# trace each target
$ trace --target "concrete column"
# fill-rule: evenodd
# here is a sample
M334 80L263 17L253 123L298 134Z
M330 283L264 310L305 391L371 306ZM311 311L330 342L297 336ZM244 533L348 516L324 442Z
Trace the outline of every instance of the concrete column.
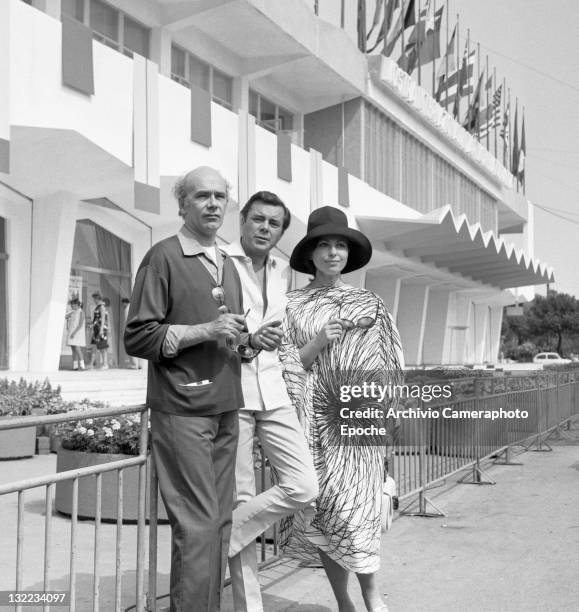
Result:
M171 34L166 28L160 27L156 27L151 30L150 41L150 59L158 65L160 74L170 78L171 74L171 55L172 39Z
M0 216L6 220L6 250L8 257L6 264L7 331L8 337L8 368L13 371L28 371L29 341L29 333L31 250L31 202L0 183Z
M246 76L241 76L233 79L233 112L238 112L241 108L249 113L249 78Z
M78 202L71 194L57 193L34 201L32 216L32 257L30 337L30 370L41 372L58 370L65 316L78 206Z
M473 315L473 331L472 335L473 339L473 362L479 364L485 361L487 351L488 337L487 333L488 327L488 304L484 303L473 303L472 313Z
M238 114L239 120L239 131L238 136L239 140L238 153L238 199L240 203L244 203L256 190L256 163L255 140L255 118L244 110L240 109Z
M439 365L443 363L444 353L445 338L448 332L448 323L450 295L450 290L436 289L430 289L427 309L423 348L423 354L424 364L431 365Z
M499 358L500 343L503 312L503 305L489 305L488 322L488 335L487 360L492 363L497 363Z
M443 363L448 364L461 364L467 362L468 347L470 346L469 337L471 326L470 308L471 304L470 296L466 296L460 292L455 292L450 295L448 314L448 323L447 327L443 353Z
M418 365L422 363L422 353L429 289L428 285L410 284L405 284L403 281L400 288L397 323L401 338L406 365Z

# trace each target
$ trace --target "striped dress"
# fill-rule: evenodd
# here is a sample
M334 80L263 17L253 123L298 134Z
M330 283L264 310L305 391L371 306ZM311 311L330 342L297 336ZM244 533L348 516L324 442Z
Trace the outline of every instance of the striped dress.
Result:
M342 408L357 410L373 408L386 412L389 406L372 397L355 398L345 404L341 395L342 386L362 385L373 381L380 385L400 383L401 353L399 335L380 297L368 290L345 286L294 290L289 293L284 326L284 338L279 350L288 392L302 424L314 461L320 488L320 494L313 507L285 519L281 526L281 543L286 555L308 561L319 560L318 548L347 569L359 573L374 573L380 566L381 505L384 470L385 439L354 437L344 437L342 425L365 427L371 424L381 426L388 425L380 418L344 418L339 414ZM335 318L343 320L345 329L340 339L325 347L317 357L309 370L304 370L299 355L299 349L312 340L327 321Z

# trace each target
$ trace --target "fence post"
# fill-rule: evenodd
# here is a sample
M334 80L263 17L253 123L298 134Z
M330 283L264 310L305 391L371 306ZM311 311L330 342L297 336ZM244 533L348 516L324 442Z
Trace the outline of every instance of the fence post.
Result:
M538 375L536 380L538 401L537 404L537 433L534 440L526 447L526 451L541 452L548 452L552 451L552 447L544 441L541 423L543 414L543 407L545 402L543 400L543 393L540 387L540 375ZM547 376L547 385L549 384ZM537 446L534 449L533 446Z
M419 488L418 497L400 511L399 515L429 517L439 517L445 515L425 494L428 482L426 474L426 446L425 427L419 427L419 463L418 467L419 473ZM408 509L418 501L418 511L413 511ZM419 407L421 412L424 413L424 401L420 399ZM434 512L427 512L427 505L430 505L434 510ZM429 435L431 435L431 430L429 427Z
M480 463L481 451L481 442L480 419L474 420L474 435L475 461L472 467L472 471L456 481L461 484L492 485L497 484L481 467ZM484 401L482 396L484 384L481 378L475 378L474 383L474 406L476 411L481 410L481 405Z

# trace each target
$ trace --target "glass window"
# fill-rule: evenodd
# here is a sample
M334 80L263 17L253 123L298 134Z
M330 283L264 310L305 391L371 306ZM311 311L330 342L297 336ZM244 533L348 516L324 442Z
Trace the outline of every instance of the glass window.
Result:
M249 112L254 118L258 119L259 107L259 95L254 91L250 89L249 92Z
M144 57L149 57L149 29L143 26L125 15L124 20L124 29L123 52L131 58L134 52Z
M213 71L213 88L212 95L215 101L229 108L232 106L232 78L214 68Z
M293 130L293 114L289 111L281 107L278 108L279 129L284 131Z
M276 132L277 130L276 113L276 109L274 104L266 98L260 95L260 113L259 124L263 127L271 131Z
M84 0L61 0L61 14L66 15L75 19L83 23L84 17Z
M119 33L119 29L118 25L119 19L119 15L117 10L98 0L92 0L90 6L90 26L93 30L95 39L99 40L104 43L113 48L118 49Z
M8 351L7 328L7 297L6 274L6 263L8 256L6 252L6 241L5 237L6 231L6 223L4 218L0 217L0 369L4 369L8 368Z
M189 82L198 86L206 91L210 91L210 66L193 56L189 55Z
M171 69L172 77L176 80L183 83L186 79L186 56L185 52L177 47L172 46L171 59Z

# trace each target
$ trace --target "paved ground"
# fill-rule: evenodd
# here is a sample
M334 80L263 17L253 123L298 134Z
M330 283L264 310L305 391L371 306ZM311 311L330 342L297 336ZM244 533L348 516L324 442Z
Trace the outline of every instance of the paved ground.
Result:
M451 482L430 492L431 498L447 515L440 518L400 517L383 540L382 583L390 610L394 612L470 611L474 612L561 611L579 610L579 428L572 432L575 441L555 443L553 452L540 453L528 452L520 456L522 466L490 467L488 471L497 484L493 486L459 485ZM285 560L264 571L262 578L266 612L322 612L336 610L327 581L320 569L298 567L294 561ZM25 504L25 576L28 589L41 589L44 530L44 492L36 488L28 493ZM14 588L16 496L10 495L0 500L0 590ZM91 610L93 530L92 522L81 522L79 528L82 552L79 561L78 610ZM104 525L100 542L102 553L101 611L113 611L115 526ZM65 588L68 578L69 519L55 515L53 537L55 553L51 572L53 588ZM0 463L0 482L6 482L54 470L55 456L41 456L33 459ZM134 603L135 526L126 526L124 531L123 560L123 608ZM159 534L159 594L168 591L169 535L167 526L161 526ZM353 580L351 586L359 611L364 610L357 586ZM230 588L225 593L223 612L232 612ZM167 604L167 599L160 601L160 608Z

